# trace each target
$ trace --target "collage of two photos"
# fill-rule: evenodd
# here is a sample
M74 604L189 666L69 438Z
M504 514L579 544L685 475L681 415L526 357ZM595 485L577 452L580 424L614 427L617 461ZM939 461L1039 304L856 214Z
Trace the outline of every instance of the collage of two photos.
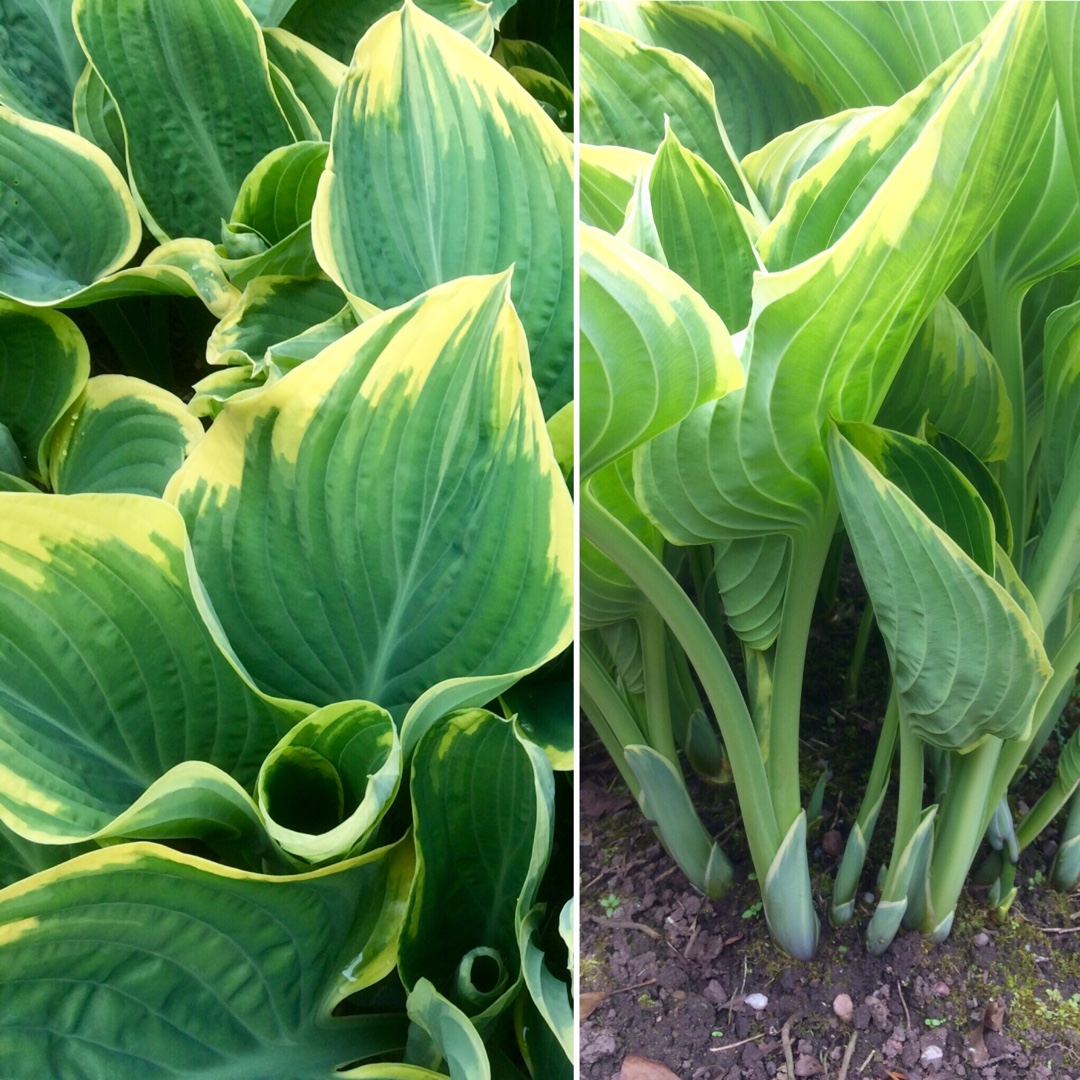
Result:
M1080 1079L1080 729L1074 696L1080 637L1080 7L1071 1L594 0L0 0L0 1075L7 1080L746 1080Z

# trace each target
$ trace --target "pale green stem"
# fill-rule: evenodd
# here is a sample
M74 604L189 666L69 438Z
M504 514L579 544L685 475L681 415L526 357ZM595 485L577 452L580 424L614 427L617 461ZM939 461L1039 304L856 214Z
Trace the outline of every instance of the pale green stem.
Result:
M645 693L645 711L649 745L668 759L676 768L680 768L677 749L672 728L667 670L666 642L664 622L656 611L650 608L637 618L642 649Z
M940 920L954 910L985 832L987 809L992 814L1001 798L992 794L995 768L1002 745L1000 738L988 737L979 747L954 759L950 784L938 814L930 873L930 906L928 921ZM935 927L924 923L923 932L930 933Z
M802 810L799 780L799 738L801 719L803 680L809 633L820 581L834 533L837 513L833 512L817 532L793 537L791 563L772 671L772 707L769 728L769 745L767 769L775 814L781 832L786 832Z
M874 614L872 602L867 598L862 614L847 675L845 679L842 701L845 706L851 706L856 702L862 669L872 630L874 626Z
M896 827L884 894L889 897L894 890L892 886L899 870L904 853L920 823L923 807L924 749L922 741L913 733L905 720L898 719L900 753L899 788Z
M1027 582L1044 621L1048 626L1071 593L1080 557L1080 454L1074 453L1069 462L1063 481L1032 560Z
M611 678L586 646L582 645L580 661L581 700L582 707L618 769L633 797L637 800L640 790L640 784L626 762L623 750L624 746L641 744L644 738Z
M629 576L667 623L697 673L719 723L730 760L747 838L755 868L763 881L779 849L781 838L769 795L767 778L749 713L735 677L714 636L695 605L651 551L592 497L587 488L581 491L581 533Z

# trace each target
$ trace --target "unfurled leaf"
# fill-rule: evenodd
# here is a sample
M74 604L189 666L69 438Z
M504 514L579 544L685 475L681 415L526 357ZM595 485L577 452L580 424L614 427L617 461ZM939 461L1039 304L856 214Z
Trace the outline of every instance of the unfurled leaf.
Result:
M236 871L150 844L125 845L91 853L0 891L0 1068L13 1075L28 1069L41 1074L74 1075L88 1069L121 1080L138 1080L149 1074L253 1080L333 1080L337 1068L361 1058L401 1054L407 1027L402 1015L333 1018L342 970L350 971L356 990L379 979L393 967L394 949L382 937L397 922L412 870L412 853L407 841L325 870L284 879Z
M6 778L0 789L0 816L12 829L41 842L71 842L105 829L171 767L187 761L210 762L248 783L288 721L246 688L218 650L196 609L185 565L185 535L181 516L160 500L136 496L3 494L0 518L0 586L5 614L0 629L0 770Z
M706 75L689 60L667 50L648 47L626 34L585 18L580 21L580 117L582 142L600 145L617 145L653 154L661 144L668 122L682 144L706 161L722 178L735 198L746 206L751 199L737 160L717 113L714 91Z
M48 437L63 414L81 393L89 375L90 359L85 339L72 321L60 313L30 309L0 299L0 420L23 460L23 471L28 468L42 480L48 474Z
M650 155L641 151L615 146L592 146L583 143L579 148L579 177L582 223L601 229L613 235L619 232L624 222L625 213L639 176L647 170L651 161Z
M844 521L886 645L902 718L923 741L944 749L969 750L988 736L1017 739L1028 731L1034 702L1052 672L1039 636L1022 607L941 529L933 523L853 445L836 432L829 442Z
M758 148L781 133L822 115L825 109L818 91L804 74L749 24L696 4L662 3L615 3L590 1L583 5L583 15L625 32L647 44L680 54L704 71L713 85L717 107L737 159Z
M280 28L264 30L264 40L269 60L287 77L295 93L316 125L321 139L328 140L331 132L334 104L337 92L345 76L346 66L308 42Z
M121 174L102 150L72 132L25 118L0 103L0 295L31 304L51 305L72 295L127 263L139 247L141 228L135 204Z
M399 972L407 989L429 979L437 991L470 1017L487 1019L505 1010L523 978L519 930L533 906L552 840L552 770L542 751L520 736L513 723L481 710L466 710L434 725L420 741L413 756L410 786L419 867L400 944ZM458 917L463 910L473 913L467 921Z
M169 480L203 436L203 428L174 394L142 380L120 375L105 375L92 377L51 434L48 451L50 486L59 494L106 492L161 496Z
M569 495L553 457L529 373L523 332L508 299L509 283L505 277L465 279L433 290L404 307L378 315L262 392L228 406L166 492L188 521L196 564L233 660L263 692L320 704L357 699L377 702L399 718L418 697L444 681L496 676L534 667L562 650L569 638L572 519Z
M73 15L80 42L116 103L125 127L130 174L149 228L162 242L176 236L217 240L222 219L227 219L244 178L268 152L294 140L272 87L259 25L244 5L231 0L76 0Z
M361 42L339 97L330 158L320 185L312 225L315 250L322 268L345 290L383 308L401 304L438 284L466 275L500 272L514 266L512 298L527 333L533 373L547 416L563 406L572 395L573 268L572 205L572 146L513 77L440 22L411 4L378 24ZM413 178L403 187L401 176Z
M581 228L581 396L591 404L581 417L580 471L583 479L680 421L696 407L741 385L743 378L729 334L719 316L676 274L600 230Z
M121 173L126 173L126 138L122 122L114 100L92 65L88 63L74 90L73 111L74 131L105 151Z

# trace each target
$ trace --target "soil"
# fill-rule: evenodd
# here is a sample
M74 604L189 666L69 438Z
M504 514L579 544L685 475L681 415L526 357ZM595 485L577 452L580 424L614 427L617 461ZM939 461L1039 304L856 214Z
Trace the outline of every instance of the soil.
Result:
M706 901L683 877L633 803L609 760L583 720L581 811L581 978L583 1013L580 1050L581 1080L618 1080L624 1056L637 1055L668 1067L680 1080L770 1080L775 1077L819 1077L823 1080L924 1080L954 1076L993 1080L1080 1080L1080 894L1065 896L1043 883L1057 833L1050 827L1023 856L1016 878L1020 893L1000 923L975 893L963 896L950 938L938 946L903 931L882 958L868 955L862 938L873 907L873 872L888 856L893 812L888 799L870 851L861 899L851 925L832 929L824 917L828 899L818 896L823 925L817 957L809 963L794 962L773 945L766 929L731 785L690 784L703 819L735 864L739 881L728 897ZM825 891L839 863L836 832L845 836L859 806L859 776L866 776L882 711L864 699L846 711L835 706L839 687L832 684L830 650L812 648L820 667L807 673L804 797L826 764L835 772L826 792L823 820L811 835L811 871L816 886ZM878 642L868 654L865 681L871 702L879 696L883 660ZM986 1018L981 1064L968 1036ZM857 608L839 621L857 625Z

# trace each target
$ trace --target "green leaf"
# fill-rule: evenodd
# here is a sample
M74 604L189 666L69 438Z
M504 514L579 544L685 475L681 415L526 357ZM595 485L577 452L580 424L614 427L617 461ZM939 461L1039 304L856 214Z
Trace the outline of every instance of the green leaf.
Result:
M917 435L924 420L963 444L985 461L1004 460L1012 436L1013 420L1012 406L1001 370L993 356L957 309L943 296L917 334L877 415L876 422L881 426Z
M0 0L0 100L25 116L69 129L72 125L72 100L74 89L85 65L85 59L73 29L71 19L71 0Z
M0 104L0 255L0 295L32 304L54 304L126 264L137 251L141 234L138 213L122 176L105 153L80 136L51 125L29 120Z
M5 615L0 631L0 815L10 828L41 842L74 842L106 828L171 767L185 761L210 762L248 784L280 731L294 720L270 709L236 677L205 628L192 596L185 561L186 538L182 519L173 508L156 499L124 495L4 494L0 526L0 592Z
M775 535L750 537L718 542L714 545L716 583L723 601L724 612L729 626L744 644L756 650L765 650L775 642L780 626L791 561L790 543L787 537Z
M676 274L600 230L581 227L580 395L591 406L581 416L579 470L583 479L685 418L698 405L715 399L741 385L743 378L732 343L724 324L699 295Z
M268 755L259 772L255 793L271 839L296 859L312 865L338 859L362 848L372 835L397 793L402 771L400 744L394 722L385 710L366 702L344 702L322 708L296 724Z
M852 445L836 431L829 440L842 515L887 648L902 720L924 742L943 749L969 751L989 736L1006 739L1023 737L1029 728L1034 704L1052 671L1038 633L1020 605Z
M879 106L844 111L802 125L780 135L764 146L744 158L742 164L746 177L769 215L774 218L780 211L793 184L837 147L858 136L864 127L883 111Z
M345 304L345 297L334 283L323 277L302 279L276 276L257 278L248 284L239 301L216 327L207 342L206 356L208 364L217 365L255 363L257 375L268 351L338 315ZM352 320L351 330L357 324Z
M722 897L729 891L734 879L733 868L721 848L705 829L687 791L685 780L670 761L650 746L625 746L626 760L641 786L640 801L642 812L648 820L656 823L657 831L665 847L689 879L692 885L710 899Z
M533 41L501 37L491 54L493 59L509 70L517 67L526 68L549 77L560 83L568 90L572 90L572 82L554 55L541 45Z
M571 651L567 650L554 659L516 683L503 694L501 699L507 715L515 717L523 733L546 753L554 770L572 772L575 764L574 747L575 727L573 659Z
M174 394L143 380L120 375L103 375L92 378L51 434L48 453L50 486L59 494L110 492L161 496L170 477L181 465L204 434L202 426Z
M90 358L85 339L70 318L56 312L30 309L0 299L0 418L32 473L42 479L48 475L48 437L61 417L82 391L89 376Z
M805 811L800 811L782 841L761 885L764 912L771 933L784 950L797 960L809 960L816 951L819 931L819 924L810 892L811 888L806 840L807 822Z
M640 175L650 166L651 158L647 153L621 147L604 146L600 147L581 144L579 148L579 179L582 222L615 235L623 225L626 209Z
M92 65L87 64L74 89L73 110L74 131L106 152L120 173L126 173L126 138L122 122L114 100Z
M26 461L8 427L0 422L0 473L22 480L26 478L27 472Z
M573 271L573 208L572 145L510 74L438 21L410 3L398 14L386 17L362 41L339 98L329 160L313 215L313 238L320 265L343 289L383 308L404 303L426 289L464 275L495 273L514 266L512 297L528 336L532 370L547 416L572 397ZM401 176L416 180L402 187Z
M946 457L924 441L868 424L837 423L837 429L844 440L852 446L889 482L912 501L927 518L956 542L969 558L988 574L993 574L995 561L993 520L989 510L974 488Z
M445 681L499 676L537 666L566 647L570 632L572 510L529 378L523 330L509 302L507 278L469 278L435 289L402 308L377 316L265 390L228 405L166 492L187 519L196 563L234 663L264 692L319 704L356 699L378 702L399 719L416 698Z
M331 132L334 104L337 92L344 79L346 66L297 36L279 28L264 30L264 40L269 61L282 71L289 80L296 94L314 121L323 139L328 139Z
M668 267L685 280L719 314L731 333L745 329L750 319L750 300L753 273L761 267L737 206L722 179L703 160L684 148L669 128L648 174L648 195L656 231Z
M402 5L396 0L296 0L288 15L281 21L281 26L345 64L352 62L355 47L371 27L385 16L399 12ZM467 38L485 54L491 52L494 28L489 5L472 0L422 0L417 6Z
M1080 53L1080 20L1071 6L1052 3L1043 6L1048 45L1060 109L1064 123L1063 129L1077 189L1080 193L1080 135L1078 127L1080 103L1080 81L1077 77L1077 58Z
M332 1018L342 968L352 971L357 989L380 978L393 966L393 947L384 940L395 932L412 869L412 854L407 841L323 871L283 879L236 871L150 844L131 844L87 854L0 892L0 1068L8 1074L109 1076L121 1080L158 1076L219 1077L223 1080L331 1080L337 1067L364 1058L399 1055L405 1040L405 1018L391 1015Z
M742 350L747 389L700 409L642 449L636 475L639 501L672 541L690 544L764 533L813 532L831 515L831 476L823 438L830 418L863 422L875 416L905 352L939 297L970 259L1023 178L1027 157L1048 111L1047 68L1036 8L1004 8L981 40L864 128L861 136L838 147L797 182L758 245L770 273L755 277L754 316Z
M588 539L581 537L579 557L580 575L579 589L580 625L585 629L617 625L640 614L649 606L643 595L620 568L597 549ZM627 454L594 473L589 480L589 495L622 523L658 557L663 553L663 537L639 509L634 497L631 455Z
M418 867L399 948L399 973L408 990L425 978L457 1008L478 1021L493 1017L508 1007L522 980L519 927L531 909L552 848L553 772L542 750L523 738L514 723L482 710L465 710L435 724L419 742L414 753L410 783Z
M1039 459L1039 515L1044 528L1060 491L1080 437L1080 303L1074 303L1055 312L1047 318L1043 359L1045 394L1044 429Z
M221 219L227 219L244 178L269 151L294 140L272 88L259 24L242 4L228 0L75 0L73 16L81 44L116 102L126 131L129 170L148 227L161 242L173 237L218 238Z
M662 141L668 123L683 144L714 168L737 200L754 209L754 203L716 108L715 93L706 75L690 61L675 53L643 45L628 35L587 19L580 19L580 139L585 143L622 146L654 154Z
M423 1046L432 1064L446 1060L451 1080L491 1080L491 1066L482 1039L466 1014L438 991L427 978L421 978L410 992L407 1005L409 1017L413 1025L410 1031L408 1053L413 1057L418 1046ZM404 1080L412 1080L413 1076L425 1077L437 1075L425 1070L403 1074Z
M737 159L741 158L777 136L828 111L815 86L770 41L745 22L695 4L656 3L616 4L591 1L583 4L583 14L616 29L624 31L646 44L680 54L703 71L713 84L717 108Z

